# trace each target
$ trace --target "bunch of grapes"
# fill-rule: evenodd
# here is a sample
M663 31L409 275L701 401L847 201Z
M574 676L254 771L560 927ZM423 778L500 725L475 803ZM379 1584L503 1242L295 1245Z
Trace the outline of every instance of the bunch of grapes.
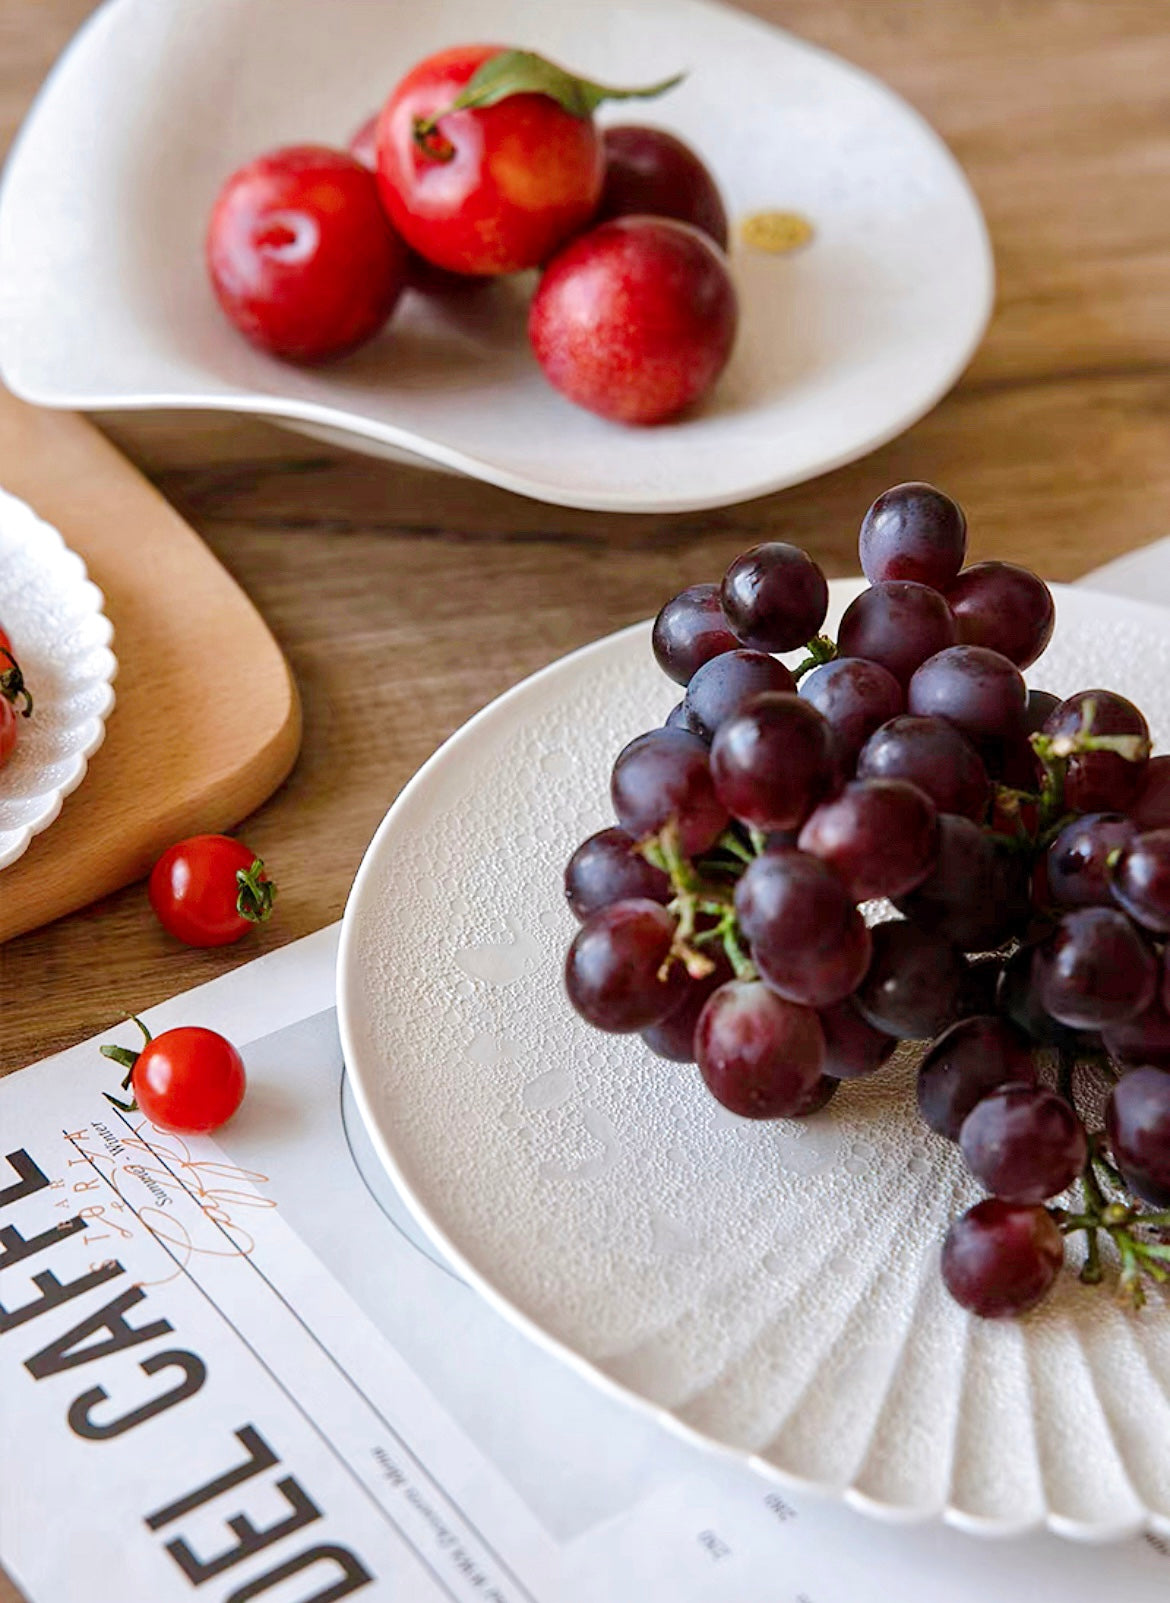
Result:
M845 1082L878 1073L901 1041L928 1042L918 1070L918 1107L929 1128L954 1143L989 1196L953 1222L942 1248L942 1277L960 1304L985 1317L1021 1314L1048 1294L1062 1266L1066 1236L1085 1233L1082 1280L1103 1278L1102 1242L1113 1243L1123 1288L1140 1304L1145 1279L1165 1280L1170 1262L1170 834L1170 757L1153 758L1144 715L1120 694L1094 687L1065 698L1027 687L1021 673L1045 651L1054 627L1054 599L1035 573L999 560L965 566L967 524L961 508L934 487L913 482L884 492L862 520L859 557L870 586L845 611L835 642L823 635L829 589L820 568L798 547L770 541L736 558L719 584L692 585L666 603L653 626L656 661L686 692L661 727L637 737L617 756L610 785L616 824L581 844L565 871L566 896L581 925L567 957L565 985L574 1008L599 1030L639 1033L653 1053L697 1066L712 1095L748 1119L804 1118L823 1108ZM1052 1204L1079 1181L1076 1209ZM1085 1122L1105 1093L1103 1130ZM778 656L800 651L804 658L791 670Z

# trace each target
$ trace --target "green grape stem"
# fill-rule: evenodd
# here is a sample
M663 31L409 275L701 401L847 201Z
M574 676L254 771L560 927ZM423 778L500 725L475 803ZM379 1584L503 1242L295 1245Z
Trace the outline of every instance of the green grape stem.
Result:
M738 980L754 980L758 978L758 971L742 947L737 923L733 912L728 914L721 928L721 932L725 953Z
M735 857L745 866L753 861L753 853L739 838L732 830L726 830L717 843L717 848Z
M804 648L807 654L804 660L792 671L794 680L798 683L807 673L837 658L837 646L829 636L817 635Z
M1105 1175L1107 1185L1123 1189L1116 1171L1103 1156L1103 1136L1099 1133L1090 1138L1090 1150L1081 1181L1083 1204L1080 1213L1057 1215L1063 1235L1085 1232L1087 1240L1086 1256L1080 1277L1084 1284L1099 1284L1104 1276L1100 1253L1101 1236L1111 1240L1120 1260L1119 1292L1136 1310L1145 1305L1147 1279L1160 1284L1170 1280L1170 1244L1148 1237L1144 1232L1165 1230L1170 1224L1170 1211L1150 1210L1131 1200L1120 1201L1109 1196L1100 1176Z
M1051 829L1056 820L1065 815L1064 792L1067 758L1063 759L1055 755L1051 749L1050 739L1042 734L1035 734L1030 737L1030 742L1044 770L1044 779L1039 798L1039 811L1038 830L1041 837Z
M716 965L702 948L721 944L737 979L753 979L759 977L754 965L744 949L734 907L733 886L753 856L730 830L715 845L732 856L733 863L722 863L705 857L693 862L680 851L677 827L672 823L639 846L643 857L670 878L673 896L668 908L678 920L677 933L663 971L674 961L681 961L692 979L709 977ZM719 920L709 930L697 931L697 919L700 914ZM712 882L711 873L730 874L734 875L730 886Z
M1092 733L1098 704L1092 699L1085 701L1081 726L1075 733L1051 736L1040 732L1030 736L1030 742L1044 770L1044 781L1040 796L1040 817L1037 845L1048 845L1071 815L1066 814L1064 801L1065 779L1069 759L1081 753L1100 751L1113 753L1130 762L1141 762L1148 758L1152 748L1148 738L1140 735L1099 735Z

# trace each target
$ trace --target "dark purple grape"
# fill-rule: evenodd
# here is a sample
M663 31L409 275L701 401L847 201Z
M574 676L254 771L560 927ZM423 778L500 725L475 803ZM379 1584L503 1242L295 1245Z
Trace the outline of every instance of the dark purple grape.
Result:
M1022 730L1008 741L995 744L988 748L986 765L998 784L1021 792L1036 794L1041 791L1044 781L1044 770L1026 732Z
M625 747L616 760L611 781L611 799L620 826L638 842L659 834L670 823L677 829L679 850L687 857L698 855L713 845L728 824L728 813L716 796L706 745L695 735L680 729L657 729L636 738Z
M569 950L565 974L566 989L573 1006L591 1024L601 1030L620 1033L637 1031L666 1017L682 1001L688 976L680 963L671 963L664 979L662 972L672 949L677 921L658 903L646 900L616 902L598 910L581 926Z
M735 980L722 986L709 998L699 1018L695 1034L696 1058L705 1083L720 1104L746 1118L765 1119L796 1116L798 1110L806 1109L820 1087L825 1044L816 1012L786 1001L760 982Z
M725 207L716 182L701 158L687 143L659 127L631 124L606 127L603 134L605 182L594 222L635 215L666 216L695 226L706 232L725 253L729 246L729 227Z
M665 1019L640 1031L643 1041L656 1055L674 1062L695 1062L694 1035L698 1019L708 998L723 984L733 978L731 966L722 952L712 953L708 947L708 955L715 957L715 967L710 975L700 979L688 978L682 1000Z
M838 649L841 656L868 659L885 667L905 687L916 669L928 658L957 642L957 625L943 596L936 590L912 581L889 581L876 584L853 600L842 618L838 633Z
M766 652L784 652L796 649L815 638L824 623L828 606L828 584L820 568L802 549L783 542L768 542L752 548L735 559L724 576L721 589L722 610L731 630L746 647Z
M1041 732L1048 718L1060 703L1060 698L1050 692L1038 689L1029 689L1025 706L1023 725L1025 735Z
M795 849L799 838L799 829L791 830L778 830L766 832L763 845L766 851L777 851L790 848Z
M767 984L788 1000L812 1007L827 1007L850 994L866 971L870 957L870 933L840 878L824 864L800 851L782 850L762 853L747 869L736 888L735 905L742 932L750 944L753 958Z
M1070 756L1065 773L1064 799L1067 809L1079 812L1127 812L1142 790L1148 765L1149 728L1142 713L1127 699L1107 690L1094 689L1080 692L1060 703L1044 723L1044 733L1051 737L1075 737L1086 732L1092 710L1090 734L1098 736L1131 736L1139 740L1139 751L1133 758L1111 751L1088 751Z
M1009 1021L1000 1017L983 1015L961 1019L932 1042L920 1064L917 1083L917 1102L922 1119L933 1131L955 1142L969 1113L986 1096L1006 1083L1035 1084L1036 1070L1032 1047L1024 1035Z
M943 1245L941 1263L943 1280L952 1297L966 1310L985 1318L1015 1317L1035 1306L1050 1292L1064 1262L1064 1240L1050 1213L1043 1206L1015 1204L988 1197L952 1222Z
M963 1018L978 1015L993 1014L997 1011L1000 982L1004 967L1004 959L996 954L968 959L966 977L960 1004L958 1017Z
M1034 1085L1008 1084L988 1094L977 1103L962 1125L959 1145L970 1172L995 1196L1013 1203L1041 1203L1068 1189L1084 1169L1088 1151L1085 1129L1068 1102L1054 1091Z
M965 556L967 528L962 508L942 492L925 483L913 482L895 486L881 494L869 509L861 525L859 548L862 569L871 584L886 580L912 580L944 591L959 572Z
M1081 815L1065 826L1049 848L1046 861L1047 885L1051 901L1061 907L1114 905L1107 865L1110 855L1133 839L1136 829L1131 820L1113 812Z
M817 1084L794 1108L789 1117L796 1119L808 1118L823 1110L836 1094L840 1087L840 1081L825 1072Z
M1105 1028L1101 1033L1105 1050L1114 1061L1122 1066L1149 1065L1170 1069L1170 1014L1159 997L1150 1007L1133 1019Z
M983 752L989 745L1009 742L1021 734L1027 689L1018 668L1000 653L977 646L959 645L939 652L922 664L913 675L907 691L907 708L912 716L944 718L966 736Z
M583 920L602 907L621 900L644 899L665 903L671 899L672 889L668 876L650 864L640 853L633 838L623 830L612 826L591 836L576 849L565 871L565 892L570 908L578 919Z
M935 807L925 793L906 781L865 779L848 783L836 796L820 804L808 817L799 836L799 848L827 863L841 876L855 902L905 895L925 879L934 863L939 841Z
M911 893L893 899L897 908L920 929L970 952L991 951L1022 930L1030 916L1028 858L998 845L970 819L950 814L938 814L936 855L933 868Z
M930 1040L953 1021L967 975L963 955L945 942L905 921L881 923L871 931L872 960L854 998L860 1011L874 1027L900 1039Z
M874 1028L859 1013L849 997L833 1005L817 1010L825 1040L824 1072L839 1080L866 1077L876 1072L886 1063L897 1047L897 1040Z
M737 819L763 831L798 828L812 809L832 789L837 777L836 755L831 729L816 709L794 694L765 693L748 702L735 716L721 723L711 747L711 771L719 801Z
M1047 716L1060 700L1046 691L1029 691L1025 703L1021 729L1007 741L989 744L985 752L987 768L999 784L1024 792L1039 793L1044 783L1044 770L1030 739L1031 735L1040 731Z
M1155 1067L1143 1066L1129 1072L1113 1087L1106 1109L1106 1130L1113 1156L1130 1190L1143 1200L1160 1209L1170 1208L1170 1075Z
M738 650L720 654L699 668L687 688L684 705L687 722L692 730L710 740L723 722L737 714L747 702L759 694L769 692L793 694L795 690L795 682L790 671L775 658L760 652Z
M858 658L837 658L806 675L799 683L799 694L813 705L826 719L833 731L839 760L843 769L852 771L862 747L872 733L903 710L904 702L902 687L889 671L877 663Z
M1093 1034L1071 1028L1054 1019L1044 1008L1033 981L1033 946L1021 946L1004 961L997 997L997 1008L1033 1041L1040 1045L1075 1051L1092 1049L1100 1044L1100 1038Z
M1033 571L1004 561L985 561L963 570L947 590L947 598L957 622L960 642L989 648L1006 657L1021 669L1030 665L1042 654L1051 639L1055 621L1055 603L1048 587Z
M670 729L680 728L690 731L686 716L685 702L681 701L670 710L665 719L663 727Z
M729 630L721 608L718 584L697 584L682 590L662 607L653 626L652 649L660 667L669 678L685 686L700 667L715 656L738 648L739 643Z
M1145 928L1163 934L1170 932L1170 828L1141 833L1123 846L1112 868L1112 892L1117 902L1135 920Z
M1064 914L1052 935L1036 951L1033 958L1033 981L1045 1010L1058 1020L1073 1027L1098 1029L1133 1018L1151 1006L1157 989L1158 973L1154 955L1140 932L1119 909L1086 906Z
M1142 831L1170 827L1170 755L1151 757L1146 767L1141 787L1127 811L1137 828Z
M868 739L857 760L857 777L902 779L914 784L929 796L940 813L959 814L980 823L986 815L993 789L984 764L976 749L958 730L942 719L900 716L883 725Z

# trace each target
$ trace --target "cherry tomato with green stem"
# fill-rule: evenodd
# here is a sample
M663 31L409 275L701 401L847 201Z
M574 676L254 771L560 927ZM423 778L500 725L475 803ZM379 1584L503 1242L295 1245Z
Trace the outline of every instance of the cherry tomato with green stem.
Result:
M397 86L381 112L376 131L377 175L383 202L394 227L413 249L436 266L467 275L496 275L541 266L567 239L589 224L601 198L605 166L603 144L591 114L603 100L654 97L675 84L677 77L637 89L616 89L587 81L532 53L481 44L466 44L440 51L417 64Z
M132 1091L134 1102L127 1104L106 1092L107 1100L124 1112L139 1110L158 1128L179 1134L204 1134L217 1130L237 1112L246 1091L246 1076L240 1053L223 1035L200 1026L176 1027L154 1038L138 1018L134 1019L146 1039L140 1052L112 1045L102 1046L101 1053L128 1071L121 1087Z
M191 836L168 849L158 860L151 873L148 890L150 904L164 929L180 940L195 947L214 947L233 943L271 915L276 889L261 859L243 843L224 835Z

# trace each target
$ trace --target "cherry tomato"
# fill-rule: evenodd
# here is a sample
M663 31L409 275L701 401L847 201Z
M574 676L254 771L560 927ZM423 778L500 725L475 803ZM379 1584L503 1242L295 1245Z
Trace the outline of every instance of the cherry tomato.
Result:
M11 703L0 695L0 769L6 764L16 746L18 737L18 717Z
M274 151L237 170L223 186L211 215L206 244L207 263L214 290L226 315L247 338L264 350L288 359L314 363L343 355L374 335L392 312L405 283L406 251L386 218L373 175L353 155L319 146L296 146Z
M12 649L10 636L0 627L0 768L5 765L15 748L18 740L19 716L29 717L32 711L32 700L26 689ZM19 705L23 699L23 708Z
M436 53L416 66L398 85L380 114L377 132L378 180L390 220L410 246L434 264L459 273L493 275L540 266L566 238L590 222L600 199L605 167L601 140L591 118L572 115L547 94L523 92L478 109L447 110L483 64L503 52L498 46L464 45ZM439 117L431 133L420 133L420 125Z
M187 838L168 849L155 864L147 890L152 907L161 924L171 934L191 946L210 947L229 944L241 938L256 923L265 921L271 914L275 887L268 877L263 863L244 843L222 835L204 835Z
M225 1124L238 1109L246 1092L246 1075L240 1053L221 1035L206 1028L190 1026L174 1028L145 1043L131 1071L130 1084L138 1108L159 1128L183 1134L208 1133Z
M0 694L14 702L27 695L19 665L10 637L4 629L0 626ZM31 713L31 698L28 698L28 708Z

